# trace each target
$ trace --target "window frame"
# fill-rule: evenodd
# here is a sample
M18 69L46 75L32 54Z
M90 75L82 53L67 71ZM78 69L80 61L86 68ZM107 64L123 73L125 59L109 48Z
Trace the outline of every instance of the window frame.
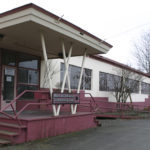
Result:
M40 78L41 74L40 72L41 68L40 64L41 62L41 58L40 56L36 56L31 54L28 54L23 52L11 51L7 49L0 49L1 56L5 54L5 53L7 54L14 55L16 57L15 64L16 65L7 65L2 63L3 62L2 59L2 57L0 62L1 64L1 67L4 66L4 65L10 67L8 66L16 68L16 95L18 95L18 87L19 85L23 85L27 86L25 85L33 86L37 87L38 91L40 88ZM21 69L32 70L37 71L38 73L38 83L36 84L30 83L32 84L26 83L22 83L20 82L19 84L18 79L18 74L19 68ZM33 68L22 67L19 67L19 59L17 56L18 56L20 55L24 56L25 55L31 57L36 58L37 62L37 69Z
M148 94L149 95L150 94L150 84L145 82L141 82L141 94ZM144 84L144 86L147 85L148 86L148 92L147 91L143 91L143 86L142 85ZM145 90L145 88L147 88L147 87L144 87L144 90Z
M110 76L118 77L122 78L120 76L108 73L100 71L99 72L99 91L111 92L115 92L115 88L114 90L113 88L108 86L109 80L108 82L108 78L110 78ZM106 82L105 80L106 84L103 89L101 86L101 81L102 83L101 76L101 72L104 76L105 75ZM133 93L138 94L140 89L140 82L136 80L132 79L129 78L128 81L133 81L138 82L138 89L139 90L135 91L130 92ZM113 86L113 83L112 84Z
M83 73L82 80L81 84L81 88L79 89L84 90L92 90L92 74L93 70L88 68L84 68ZM90 77L90 89L86 89L85 86L82 85L83 83L85 85L84 81L85 82L84 78L85 80L85 69L92 71L90 72L91 76L87 76ZM63 75L65 70L65 65L62 61L60 64L60 87L62 85L63 77L62 73ZM79 73L79 77L80 77L81 67L70 64L69 65L69 76L71 76L70 68L71 70L70 66L71 67L79 68L80 69ZM67 81L66 79L65 88L66 89L68 85L67 86ZM78 87L75 88L71 88L71 89L76 90L77 88ZM78 86L78 82L77 85ZM70 78L71 80L71 77ZM71 85L71 82L70 83ZM83 87L85 88L82 88Z
M25 85L26 87L26 85L30 86L34 86L37 87L38 91L40 88L40 78L41 72L40 74L41 67L40 69L41 65L40 67L41 58L37 56L31 55L29 56L33 57L31 56L36 57L37 57L38 62L37 67L37 69L33 68L19 67L19 63L17 60L17 83L16 92L18 96L18 86L21 85ZM22 69L31 70L39 72L38 73L38 84L28 83L19 83L18 80L18 74L19 68ZM30 54L26 54L24 55L28 55ZM21 53L21 54L25 54L23 53ZM20 52L19 54L20 56Z

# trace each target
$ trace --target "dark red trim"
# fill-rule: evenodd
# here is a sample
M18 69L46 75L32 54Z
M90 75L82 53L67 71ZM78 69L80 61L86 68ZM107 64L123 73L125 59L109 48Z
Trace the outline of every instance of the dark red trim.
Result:
M39 84L34 84L30 83L32 84L28 83L24 83L20 82L21 83L17 83L17 85L24 85L31 86L35 86L39 87Z
M21 67L18 65L17 67L21 69L27 70L38 71L39 69L35 69L31 68ZM38 60L40 61L39 58ZM39 68L39 66L37 67Z
M146 73L140 71L130 67L124 64L118 62L105 57L98 55L91 55L90 58L96 59L96 60L104 62L115 66L129 70L136 73L147 77L150 78L150 75Z
M48 11L47 11L44 9L34 4L30 3L31 4L27 4L25 5L11 10L0 14L0 18L4 17L5 16L13 14L26 9L30 8L37 9L35 10L42 12L40 13L44 13L44 14L49 16L57 20L59 19L59 17L52 13ZM80 33L85 34L91 37L100 42L101 42L110 48L114 47L113 46L97 37L90 33L75 25L69 22L64 19L61 19L61 23L62 22L67 25L79 31Z

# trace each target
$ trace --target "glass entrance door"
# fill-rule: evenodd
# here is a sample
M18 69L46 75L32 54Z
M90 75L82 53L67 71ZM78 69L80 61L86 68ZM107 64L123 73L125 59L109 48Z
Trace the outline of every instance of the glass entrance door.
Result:
M6 105L6 104L11 102L14 98L16 95L16 69L13 67L4 66L3 69L3 78L2 82L3 80L2 85L3 83L2 88L2 107Z

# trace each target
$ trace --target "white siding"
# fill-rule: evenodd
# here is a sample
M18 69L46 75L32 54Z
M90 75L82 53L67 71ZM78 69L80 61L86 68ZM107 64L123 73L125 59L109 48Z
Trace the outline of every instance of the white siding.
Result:
M91 86L92 84L91 90L84 91L89 93L89 92L95 97L108 97L109 99L109 101L115 101L115 97L114 97L112 92L99 91L99 72L101 71L103 72L117 75L117 69L119 69L119 68L113 65L97 60L87 57L85 63L85 68L91 69L92 71L92 81ZM63 62L63 59L53 59L55 60L50 60L51 64L51 68L57 72L52 76L53 88L58 88L58 86L60 82L60 63ZM138 93L140 94L132 94L132 100L135 102L141 102L145 100L148 96L147 94L142 94ZM70 61L70 64L72 65L79 66L80 68L82 61L82 57L72 57ZM41 63L41 86L42 88L42 84L44 75L45 66L43 60ZM146 77L143 77L143 82L150 83L150 79ZM46 87L48 86L43 86Z

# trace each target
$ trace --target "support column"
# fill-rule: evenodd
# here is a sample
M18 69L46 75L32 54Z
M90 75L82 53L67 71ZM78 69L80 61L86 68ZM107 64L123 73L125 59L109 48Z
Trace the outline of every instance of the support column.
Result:
M82 61L81 69L80 76L78 84L77 93L81 92L80 91L82 79L83 72L85 61L86 56L86 52L85 50L84 55ZM77 106L77 104L73 105L72 103L71 105L71 110L72 114L76 114Z
M80 91L82 79L83 72L84 66L86 56L86 52L85 50L84 55L82 61L81 69L79 81L78 86L77 93L81 92Z
M66 68L65 71L64 77L61 89L61 93L65 92L64 91L64 90L66 79L67 77L68 83L68 89L71 94L70 82L69 73L68 75L69 61L71 56L72 50L72 45L71 45L69 50L68 59L66 57L65 49L64 42L62 42L62 48L64 61L65 67ZM55 107L57 106L53 105L53 111L55 115L55 116L59 116L61 105L59 104L57 108Z
M52 101L52 92L53 94L52 82L51 78L50 73L49 65L47 56L46 47L44 35L41 33L41 41L43 53L45 64L47 71L48 75L49 87L51 99ZM53 111L54 116L58 116L58 112L57 114L58 111L56 111L56 106L54 105L52 105Z

